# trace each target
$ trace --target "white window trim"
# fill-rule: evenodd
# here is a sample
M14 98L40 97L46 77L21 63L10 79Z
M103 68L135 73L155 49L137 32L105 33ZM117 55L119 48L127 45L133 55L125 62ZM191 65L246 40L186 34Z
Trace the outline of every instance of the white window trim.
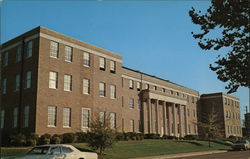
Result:
M90 125L91 117L91 109L89 108L82 107L81 112L81 129L88 129L91 127L87 126L88 127L83 126L83 110L88 110L89 112L89 113L88 116L89 114L88 118L89 116L88 123L89 121L88 125Z

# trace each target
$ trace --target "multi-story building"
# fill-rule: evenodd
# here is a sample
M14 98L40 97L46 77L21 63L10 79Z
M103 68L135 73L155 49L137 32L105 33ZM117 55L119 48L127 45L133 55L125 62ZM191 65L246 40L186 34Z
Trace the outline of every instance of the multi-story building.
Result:
M117 54L89 44L80 41L42 27L38 27L3 44L1 52L2 58L2 86L1 93L2 93L0 126L4 134L23 133L28 133L33 132L40 135L45 133L58 134L69 132L85 131L89 130L91 121L97 118L101 120L108 115L110 120L111 126L119 131L130 132L157 133L182 137L188 134L197 134L197 105L199 98L199 92L160 78L127 68L122 66L122 57Z
M202 116L204 116L204 112L206 114L215 112L219 118L219 124L218 124L221 131L221 133L224 137L235 136L242 136L241 122L240 113L240 103L238 98L222 93L212 93L210 94L202 94L200 97L200 104L198 108L199 114L198 112L199 116L198 118L202 121Z
M243 132L244 134L244 136L246 136L250 137L250 113L247 113L243 116L245 116L245 124L244 122L245 128L245 132Z

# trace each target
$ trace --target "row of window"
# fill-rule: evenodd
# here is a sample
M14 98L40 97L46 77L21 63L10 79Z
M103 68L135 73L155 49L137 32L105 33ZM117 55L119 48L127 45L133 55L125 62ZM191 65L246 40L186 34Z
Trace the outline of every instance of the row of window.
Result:
M32 57L33 47L33 41L29 41L27 44L26 52L25 57L26 58ZM10 53L9 52L6 52L3 54L2 61L3 59L2 63L3 67L5 67L9 65L9 57ZM19 45L16 50L16 62L20 62L22 58L22 47L23 46Z
M227 133L230 134L241 134L242 133L241 130L241 126L229 126L229 125L225 128L227 129Z
M239 108L239 103L240 102L236 101L226 98L224 98L224 104L227 105L234 106L238 108Z
M31 71L29 71L25 73L24 85L24 89L32 88L31 87L32 76ZM15 84L13 92L14 91L19 91L20 89L20 74L16 74L15 79ZM8 82L7 78L3 78L2 83L2 94L6 94L8 89L7 86L8 86Z
M177 132L178 134L181 133L181 126L178 122L177 124ZM193 125L193 133L196 134L197 134L197 126L195 125ZM171 125L172 129L171 128L173 135L175 133L174 124L173 122ZM188 128L186 129L188 129L188 133L191 134L191 126L192 125L188 124Z
M227 111L226 112L226 118L230 118L240 120L240 114L235 112Z
M50 57L55 58L59 58L59 43L54 41L50 41ZM65 46L64 53L65 53L64 58L65 61L69 62L73 62L73 48L69 46ZM91 54L87 52L83 52L83 66L90 67L91 65ZM106 59L103 57L99 57L99 66L100 70L106 71ZM110 71L111 73L115 73L116 71L116 62L112 60L110 60Z

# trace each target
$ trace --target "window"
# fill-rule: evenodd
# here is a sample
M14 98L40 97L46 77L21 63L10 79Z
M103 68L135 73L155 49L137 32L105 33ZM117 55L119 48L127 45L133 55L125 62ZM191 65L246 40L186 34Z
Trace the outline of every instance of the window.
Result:
M194 125L194 134L198 133L197 132L196 125Z
M4 78L2 82L2 94L6 94L7 92L7 78Z
M82 128L89 128L90 124L90 109L82 108Z
M18 107L15 107L13 111L13 128L17 128L18 116Z
M56 72L50 71L49 74L49 88L56 89L57 89L58 85L58 73Z
M174 93L173 90L170 91L171 95L175 94Z
M179 135L180 131L180 124L178 122L177 127L177 132Z
M191 128L189 123L188 125L188 129L189 135L191 132Z
M3 67L8 65L8 62L9 54L10 53L6 52L5 53L3 56Z
M33 42L31 41L28 42L27 50L27 54L26 58L28 58L32 56Z
M57 107L55 106L48 106L48 127L55 127L56 125L57 119L56 121L57 115Z
M72 76L70 75L64 75L64 91L72 91Z
M179 96L179 92L176 92L176 96Z
M84 52L83 55L83 65L89 67L90 65L90 54L86 52Z
M134 120L130 120L130 132L134 132Z
M129 80L129 88L132 89L133 89L133 80Z
M227 104L227 100L228 99L224 98L224 103Z
M141 110L142 108L141 101L142 100L138 99L138 109Z
M15 78L15 91L19 91L20 87L20 75L18 73Z
M145 87L145 89L149 89L149 84L146 84Z
M100 57L99 60L99 66L100 70L104 70L105 72L106 65L105 58L104 57Z
M116 71L116 62L111 60L110 63L110 71L111 73L115 73Z
M111 129L115 129L116 127L116 113L110 113L110 127Z
M26 76L24 77L26 77L25 80L25 88L30 88L31 86L31 72L29 71L30 72L26 72Z
M134 107L134 100L135 99L131 98L129 100L129 108L133 109Z
M88 79L83 79L83 94L90 94L90 80Z
M192 97L192 103L194 103L194 97Z
M59 50L58 48L60 47L58 47L59 45L57 42L51 41L50 42L50 57L57 58L59 57L59 52L58 54Z
M24 123L23 127L25 128L29 126L29 106L25 106L24 109L24 120L23 125Z
M141 83L139 82L137 82L137 91L140 91Z
M162 88L162 92L166 92L165 88Z
M21 60L21 56L22 58L21 51L21 46L18 46L17 49L16 58L16 62L22 61Z
M114 85L110 85L110 97L111 99L115 99L116 97L116 86Z
M62 146L61 148L62 148L63 153L67 154L68 153L72 153L73 151L71 148Z
M99 83L99 96L101 97L105 97L106 92L105 89L105 83L101 83L103 82Z
M73 51L72 53L73 49L74 48L67 46L65 46L65 61L70 62L72 62L73 55Z
M63 109L63 127L70 127L71 125L71 108L69 108L67 107Z
M196 112L194 108L193 112L193 116L196 117Z
M105 112L99 112L99 121L104 124L105 120Z
M187 112L188 118L190 116L190 112L188 108L187 107Z
M157 86L152 87L155 89L153 90L157 90Z
M3 110L1 110L1 112L0 116L1 114L0 119L0 128L4 128L4 123L5 115L5 111Z

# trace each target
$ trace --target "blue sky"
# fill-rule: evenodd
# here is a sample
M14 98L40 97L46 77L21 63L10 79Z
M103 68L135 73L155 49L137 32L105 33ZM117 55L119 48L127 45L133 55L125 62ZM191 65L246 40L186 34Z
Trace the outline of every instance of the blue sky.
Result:
M192 6L199 9L204 10L209 7L210 1L149 1L130 1L98 0L78 1L68 0L60 1L52 0L54 1L45 0L41 1L31 0L3 0L1 7L1 43L5 42L31 29L40 25L83 41L103 48L117 53L123 56L123 65L150 74L163 78L192 89L197 90L201 93L222 92L226 92L225 88L226 84L218 80L216 74L209 69L209 64L214 62L218 53L223 53L223 50L219 52L211 51L203 51L197 45L197 40L193 39L191 35L191 31L198 32L199 27L194 25L188 15L188 11ZM249 104L249 96L247 88L241 88L233 95L241 99L241 115L243 115L245 106Z

